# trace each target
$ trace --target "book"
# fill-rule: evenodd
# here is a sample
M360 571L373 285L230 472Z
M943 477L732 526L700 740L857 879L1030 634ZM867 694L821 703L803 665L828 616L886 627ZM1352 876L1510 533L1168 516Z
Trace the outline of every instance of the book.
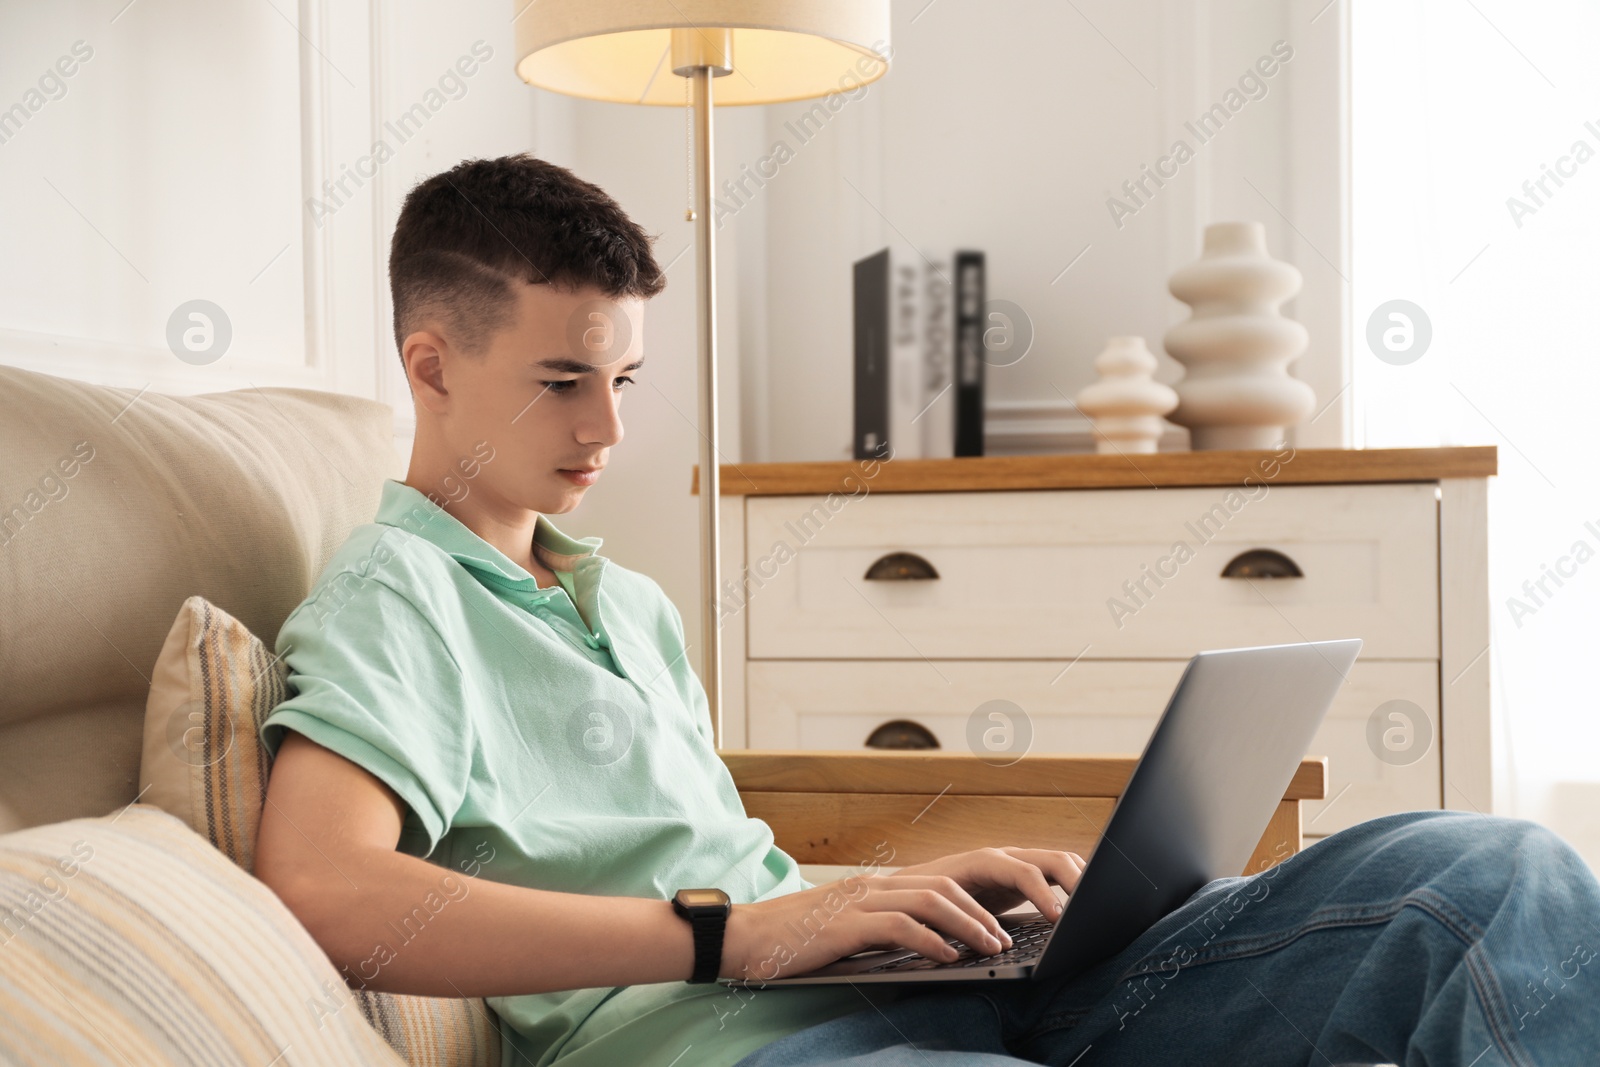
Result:
M919 322L922 275L917 257L886 248L853 264L854 360L854 409L853 454L856 459L916 458L922 455L922 432L915 422L923 404L923 380Z
M852 280L854 353L853 388L853 456L857 459L878 458L888 442L888 353L887 348L888 254L886 250L854 263Z
M887 248L854 263L854 458L941 458L983 454L984 305L985 301L984 252L972 250L905 251Z
M982 251L964 250L956 253L954 262L955 308L956 392L954 447L954 456L980 456L984 454L984 382L985 348L984 344L985 260Z
M954 454L956 409L954 339L955 315L951 257L947 254L936 253L922 262L918 317L923 385L919 413L915 418L920 429L923 458L951 458Z

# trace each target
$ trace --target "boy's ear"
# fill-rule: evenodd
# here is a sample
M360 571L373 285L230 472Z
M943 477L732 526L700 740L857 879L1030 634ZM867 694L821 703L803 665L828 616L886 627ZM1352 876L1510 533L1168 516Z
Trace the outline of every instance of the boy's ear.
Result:
M406 337L403 344L403 357L414 398L432 412L442 412L448 402L449 394L445 378L444 357L445 342L437 335L427 331L416 331Z

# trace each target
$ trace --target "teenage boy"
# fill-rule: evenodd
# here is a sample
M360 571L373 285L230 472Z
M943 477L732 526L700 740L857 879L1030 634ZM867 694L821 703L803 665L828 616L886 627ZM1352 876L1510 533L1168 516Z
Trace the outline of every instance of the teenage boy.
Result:
M1532 823L1439 812L1386 817L1337 834L1261 875L1213 881L1120 955L1072 982L728 990L708 979L796 974L871 946L899 945L950 960L949 936L988 954L1010 945L993 914L1028 901L1053 920L1084 865L1078 855L1003 844L885 873L879 852L841 881L811 887L762 822L748 817L711 740L704 690L688 665L682 617L654 580L600 556L601 538L567 536L548 518L574 509L623 441L622 394L646 372L644 304L665 286L646 235L606 193L561 168L524 155L466 162L413 188L397 221L390 257L396 340L413 395L417 429L407 478L385 482L375 522L356 528L277 636L293 692L261 726L274 760L255 866L355 987L445 997L486 997L501 1019L503 1063L586 1065L887 1064L1118 1063L1588 1063L1600 1041L1598 886L1570 848Z

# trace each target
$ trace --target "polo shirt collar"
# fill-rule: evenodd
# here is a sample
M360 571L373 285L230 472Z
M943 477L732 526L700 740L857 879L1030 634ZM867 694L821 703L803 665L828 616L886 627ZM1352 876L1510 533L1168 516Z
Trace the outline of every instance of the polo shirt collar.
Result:
M514 585L538 588L534 577L499 550L479 536L417 489L395 479L385 479L375 522L396 527L425 538L470 569ZM581 561L589 558L605 560L598 552L604 538L596 536L574 538L558 529L542 512L537 518L533 539L533 551L542 563L554 571L577 571Z
M534 577L435 503L426 494L396 479L385 479L375 522L399 528L432 543L469 570L486 587L495 588L527 608L565 592L590 632L583 640L592 648L604 646L627 677L647 688L651 681L637 678L633 649L617 649L607 628L600 594L602 576L611 561L598 551L604 540L598 536L574 538L561 531L542 513L537 518L532 548L542 563L556 572L559 585L540 589Z

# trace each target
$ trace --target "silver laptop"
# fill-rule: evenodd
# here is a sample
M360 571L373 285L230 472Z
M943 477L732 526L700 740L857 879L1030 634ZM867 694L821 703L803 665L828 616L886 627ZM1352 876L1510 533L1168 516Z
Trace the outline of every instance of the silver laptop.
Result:
M1145 748L1059 921L1055 925L1035 912L1000 916L1014 947L994 955L979 953L950 938L963 955L949 964L901 949L860 953L804 974L761 980L724 979L725 984L761 986L1072 977L1119 952L1209 881L1242 873L1362 645L1359 639L1200 652L1189 662Z

